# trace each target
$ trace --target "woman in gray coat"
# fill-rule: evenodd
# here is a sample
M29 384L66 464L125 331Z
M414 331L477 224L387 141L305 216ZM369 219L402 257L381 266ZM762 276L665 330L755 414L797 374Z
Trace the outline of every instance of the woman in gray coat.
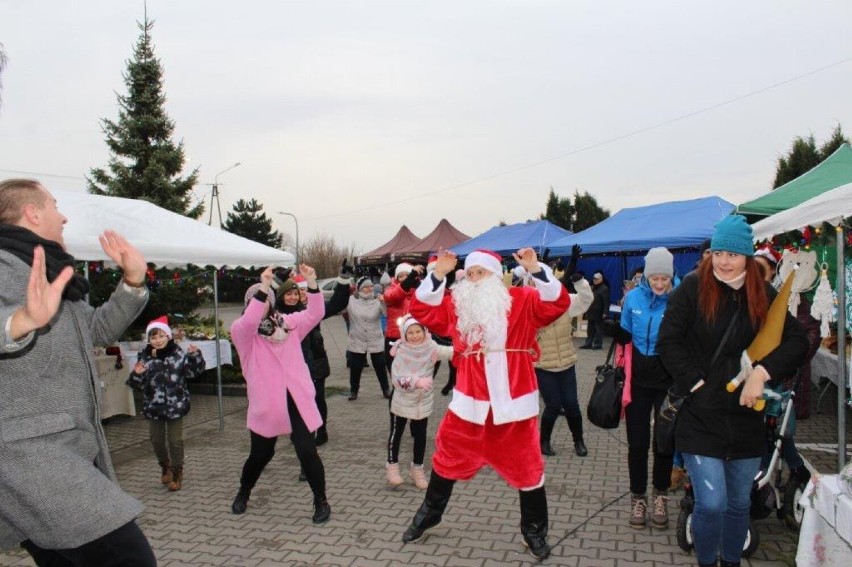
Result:
M356 283L356 293L350 297L347 309L350 323L347 348L350 366L350 393L348 399L351 401L357 399L360 386L360 380L368 352L385 399L390 397L384 350L384 337L381 327L381 316L387 312L382 299L374 296L374 285L369 277L362 277Z

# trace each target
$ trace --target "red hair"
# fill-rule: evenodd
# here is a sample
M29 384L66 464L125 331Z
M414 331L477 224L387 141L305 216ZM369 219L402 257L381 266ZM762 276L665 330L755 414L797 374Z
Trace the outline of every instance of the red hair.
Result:
M762 325L766 318L769 306L769 298L766 291L766 286L760 266L750 257L746 257L744 288L750 321L754 329L758 329ZM699 279L699 291L698 302L700 312L709 323L714 323L723 300L722 289L714 274L712 261L703 261L698 269Z

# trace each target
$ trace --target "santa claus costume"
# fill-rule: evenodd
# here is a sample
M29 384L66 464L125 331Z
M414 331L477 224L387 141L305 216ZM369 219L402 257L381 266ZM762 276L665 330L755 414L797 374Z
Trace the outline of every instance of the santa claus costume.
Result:
M455 288L452 296L444 294L445 279L435 272L421 283L411 304L411 314L435 334L452 337L457 379L452 401L437 433L432 473L424 501L403 537L404 542L416 541L429 529L439 524L456 480L471 480L484 465L489 465L520 493L521 527L524 542L536 558L545 559L551 551L546 541L548 525L547 504L544 486L544 465L539 446L538 416L539 406L537 384L533 363L540 355L535 332L554 321L567 310L570 302L567 292L548 267L535 262L535 253L528 250L538 271L532 274L533 287L503 287L500 257L492 252L478 249L467 256L464 267L468 277ZM473 277L477 271L485 277Z

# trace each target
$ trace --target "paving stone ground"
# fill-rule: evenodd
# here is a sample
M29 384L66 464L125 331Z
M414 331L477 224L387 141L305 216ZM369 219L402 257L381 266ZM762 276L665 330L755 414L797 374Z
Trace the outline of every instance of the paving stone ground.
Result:
M147 437L147 422L139 416L108 419L106 428L121 485L147 505L139 521L151 542L161 566L261 566L272 565L315 566L486 566L531 565L537 562L524 552L519 529L518 495L487 468L471 482L457 484L443 523L421 543L403 545L400 537L424 496L409 480L400 489L388 490L383 476L389 413L372 369L365 369L359 399L347 401L348 377L344 362L345 328L337 316L322 323L333 372L328 381L330 442L320 449L326 470L329 500L333 510L330 522L320 527L311 524L312 502L308 484L298 482L299 466L288 439L279 439L276 454L253 492L246 515L231 515L230 507L250 442L245 426L246 398L224 397L224 431L220 431L217 397L195 394L185 428L186 448L185 489L171 494L159 482L159 470ZM680 494L673 495L669 508L672 526L666 530L648 529L637 531L628 527L628 477L624 426L610 432L585 424L589 457L575 457L566 422L558 423L553 443L558 455L546 459L552 557L546 564L572 566L666 566L695 565L695 558L678 548L674 528ZM823 472L836 472L837 430L835 392L829 392L822 404L823 414L798 423L797 440L810 463ZM797 535L772 516L757 523L762 545L754 557L742 563L758 567L793 565ZM581 350L577 367L583 408L590 392L594 369L606 352ZM428 464L438 423L449 400L439 395L429 426ZM0 566L34 565L25 553L16 551L0 554ZM411 440L405 437L400 461L410 458ZM442 368L435 383L439 389L446 380L446 368Z

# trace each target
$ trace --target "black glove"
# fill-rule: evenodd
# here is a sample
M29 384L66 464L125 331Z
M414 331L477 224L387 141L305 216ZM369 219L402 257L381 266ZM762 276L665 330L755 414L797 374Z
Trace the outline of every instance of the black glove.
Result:
M578 261L582 250L580 246L576 244L572 246L571 252L571 261L575 263Z
M342 264L339 274L340 277L346 279L351 278L354 274L354 267L347 264L347 260L348 259L344 258Z
M455 282L456 270L451 270L450 272L446 274L445 279L446 280L445 289L449 289Z
M408 274L401 284L402 289L406 292L417 287L419 280L419 275L417 271L412 269Z
M290 278L292 274L292 268L279 268L274 271L274 277L281 281L277 284L279 285L283 284L286 280Z

